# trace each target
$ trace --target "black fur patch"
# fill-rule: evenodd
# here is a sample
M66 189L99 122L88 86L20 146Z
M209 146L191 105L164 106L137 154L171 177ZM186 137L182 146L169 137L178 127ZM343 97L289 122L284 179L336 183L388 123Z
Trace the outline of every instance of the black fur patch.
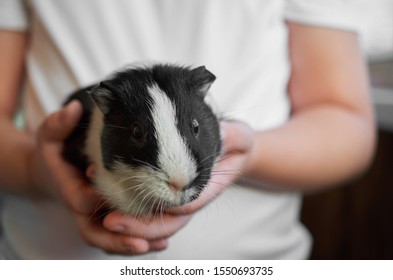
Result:
M139 166L146 162L155 167L157 167L158 146L155 137L155 129L152 124L151 107L153 101L150 96L147 88L154 83L148 71L140 69L130 69L116 74L116 75L100 84L110 90L113 98L108 101L109 112L105 114L104 121L105 125L101 137L104 166L108 169L112 169L116 160L133 166ZM144 128L146 136L144 145L142 146L132 140L132 127L137 123Z

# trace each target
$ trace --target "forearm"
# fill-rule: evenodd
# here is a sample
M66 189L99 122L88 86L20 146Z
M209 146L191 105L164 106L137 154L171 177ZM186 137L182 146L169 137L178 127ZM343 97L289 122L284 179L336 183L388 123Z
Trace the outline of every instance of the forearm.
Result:
M34 149L33 140L28 134L23 131L20 131L15 128L11 121L3 118L0 121L0 140L0 152L1 156L0 161L0 191L9 193L26 195L30 193L30 185L31 185L29 173L29 161L32 150Z
M258 180L266 181L295 190L311 191L342 182L360 173L369 163L374 151L375 135L374 119L369 94L369 87L366 67L359 48L356 34L336 29L317 27L288 22L289 36L289 55L291 63L291 74L288 86L288 93L292 107L292 116L286 124L276 129L257 133L249 159L244 172L247 177Z
M319 105L295 114L288 123L277 129L257 133L251 154L245 172L246 177L276 184L280 186L286 186L291 189L308 191L317 190L341 182L358 174L367 167L373 154L375 142L374 122L372 116L364 116L333 105Z
M0 191L10 192L16 194L27 194L29 191L30 180L29 175L29 158L33 148L34 150L32 137L23 131L19 131L15 127L12 119L18 107L20 88L23 80L25 52L28 41L28 35L23 32L16 32L5 30L0 30L0 74L1 78L0 83L0 175Z

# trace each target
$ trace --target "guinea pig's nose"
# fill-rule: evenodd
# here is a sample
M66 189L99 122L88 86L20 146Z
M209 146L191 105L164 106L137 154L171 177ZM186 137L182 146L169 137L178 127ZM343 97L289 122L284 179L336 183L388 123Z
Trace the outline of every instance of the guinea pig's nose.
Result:
M184 187L187 184L185 184L180 181L174 180L170 180L168 183L169 188L170 188L175 191L182 191Z

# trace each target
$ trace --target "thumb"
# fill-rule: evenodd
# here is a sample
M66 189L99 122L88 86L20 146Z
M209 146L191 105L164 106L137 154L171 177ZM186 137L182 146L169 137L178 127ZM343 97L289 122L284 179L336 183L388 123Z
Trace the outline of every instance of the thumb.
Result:
M232 152L236 151L241 152L248 150L252 146L254 137L254 133L253 129L244 122L236 121L222 121L220 124L220 128L222 132L223 148L223 152Z
M81 103L77 100L72 101L65 107L47 117L42 125L39 130L38 135L43 140L56 142L65 140L69 136L76 126L82 115L83 111Z

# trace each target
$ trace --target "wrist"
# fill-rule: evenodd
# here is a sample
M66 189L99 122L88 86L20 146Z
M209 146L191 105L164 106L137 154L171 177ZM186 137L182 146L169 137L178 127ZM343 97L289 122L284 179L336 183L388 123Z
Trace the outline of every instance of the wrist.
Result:
M37 173L37 164L36 155L37 147L36 142L32 136L30 135L29 143L26 146L24 155L25 157L23 171L24 169L24 182L25 180L24 187L24 195L31 197L43 197L43 192L41 189L42 186L39 179L39 175Z
M35 148L34 141L30 134L20 130L16 130L13 124L5 123L2 135L4 136L0 144L1 146L2 157L0 161L0 184L1 188L0 190L11 194L27 196L31 194L31 186L32 182L31 177L31 156Z
M45 170L42 162L39 157L37 152L39 148L37 146L34 141L26 156L27 158L25 167L26 169L26 187L25 194L30 197L42 199L46 199L54 197L49 190L47 179L49 175L42 171Z

